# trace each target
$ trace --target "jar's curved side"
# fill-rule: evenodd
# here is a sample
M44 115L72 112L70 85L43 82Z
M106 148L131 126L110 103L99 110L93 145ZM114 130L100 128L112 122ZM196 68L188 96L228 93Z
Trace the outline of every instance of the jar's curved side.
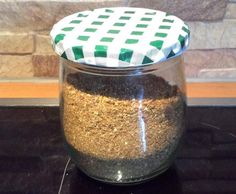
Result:
M171 63L170 59L167 68L157 69L153 68L140 71L115 72L110 75L108 73L102 74L100 68L98 72L75 68L70 62L63 60L61 67L61 96L60 94L61 117L64 137L67 144L68 150L80 169L90 176L107 182L120 183L129 183L141 181L150 178L166 169L172 162L184 130L185 114L185 83L183 73L183 69L182 58L181 57Z

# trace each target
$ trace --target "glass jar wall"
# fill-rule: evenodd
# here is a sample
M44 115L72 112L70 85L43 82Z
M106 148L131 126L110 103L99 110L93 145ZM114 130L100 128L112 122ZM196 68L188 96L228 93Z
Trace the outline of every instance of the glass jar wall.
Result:
M148 66L124 68L105 68L75 63L61 58L61 71L60 82L61 90L60 101L62 128L67 148L72 158L78 167L80 169L89 176L102 181L119 184L124 184L144 181L161 173L167 169L172 163L174 158L185 127L185 81L184 77L182 56L178 56L166 61Z

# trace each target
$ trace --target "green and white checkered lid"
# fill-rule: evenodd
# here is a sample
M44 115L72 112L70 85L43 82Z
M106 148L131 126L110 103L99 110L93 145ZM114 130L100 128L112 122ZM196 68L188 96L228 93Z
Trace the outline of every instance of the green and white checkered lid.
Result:
M142 66L151 64L167 60L169 58L179 55L188 47L190 34L189 28L182 20L175 16L164 12L149 9L126 7L120 7L116 8L102 8L91 11L86 11L75 13L64 18L55 24L50 34L55 52L62 57L74 62L106 67L119 67Z

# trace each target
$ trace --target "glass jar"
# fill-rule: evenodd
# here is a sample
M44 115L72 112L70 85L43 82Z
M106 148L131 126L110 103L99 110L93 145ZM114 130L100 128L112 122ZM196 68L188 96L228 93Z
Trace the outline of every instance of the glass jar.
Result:
M173 161L184 130L185 114L185 83L182 53L188 48L190 33L189 28L182 20L175 16L161 11L142 8L125 7L102 8L75 13L64 18L54 25L50 33L53 47L56 53L61 57L60 86L60 107L63 134L69 154L78 167L89 176L95 179L114 184L126 184L142 182L163 172L170 166Z
M62 128L67 148L70 155L75 162L79 169L89 176L95 179L111 183L122 184L141 182L151 178L167 170L173 161L185 127L185 81L183 67L183 57L180 55L166 61L146 66L121 68L101 67L85 64L80 64L61 58L60 93L60 105Z

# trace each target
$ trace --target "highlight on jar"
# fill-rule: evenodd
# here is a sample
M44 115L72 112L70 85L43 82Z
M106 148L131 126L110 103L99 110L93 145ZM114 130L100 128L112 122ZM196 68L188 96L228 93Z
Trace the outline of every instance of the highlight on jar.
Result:
M141 8L120 7L118 8L103 8L75 13L64 18L55 24L51 32L52 43L55 51L61 58L60 67L60 108L62 128L62 132L67 151L79 169L89 176L97 180L113 184L130 184L144 182L166 171L173 163L185 129L185 110L186 106L185 91L185 79L182 53L188 48L190 33L188 26L180 19L173 15L161 11Z

